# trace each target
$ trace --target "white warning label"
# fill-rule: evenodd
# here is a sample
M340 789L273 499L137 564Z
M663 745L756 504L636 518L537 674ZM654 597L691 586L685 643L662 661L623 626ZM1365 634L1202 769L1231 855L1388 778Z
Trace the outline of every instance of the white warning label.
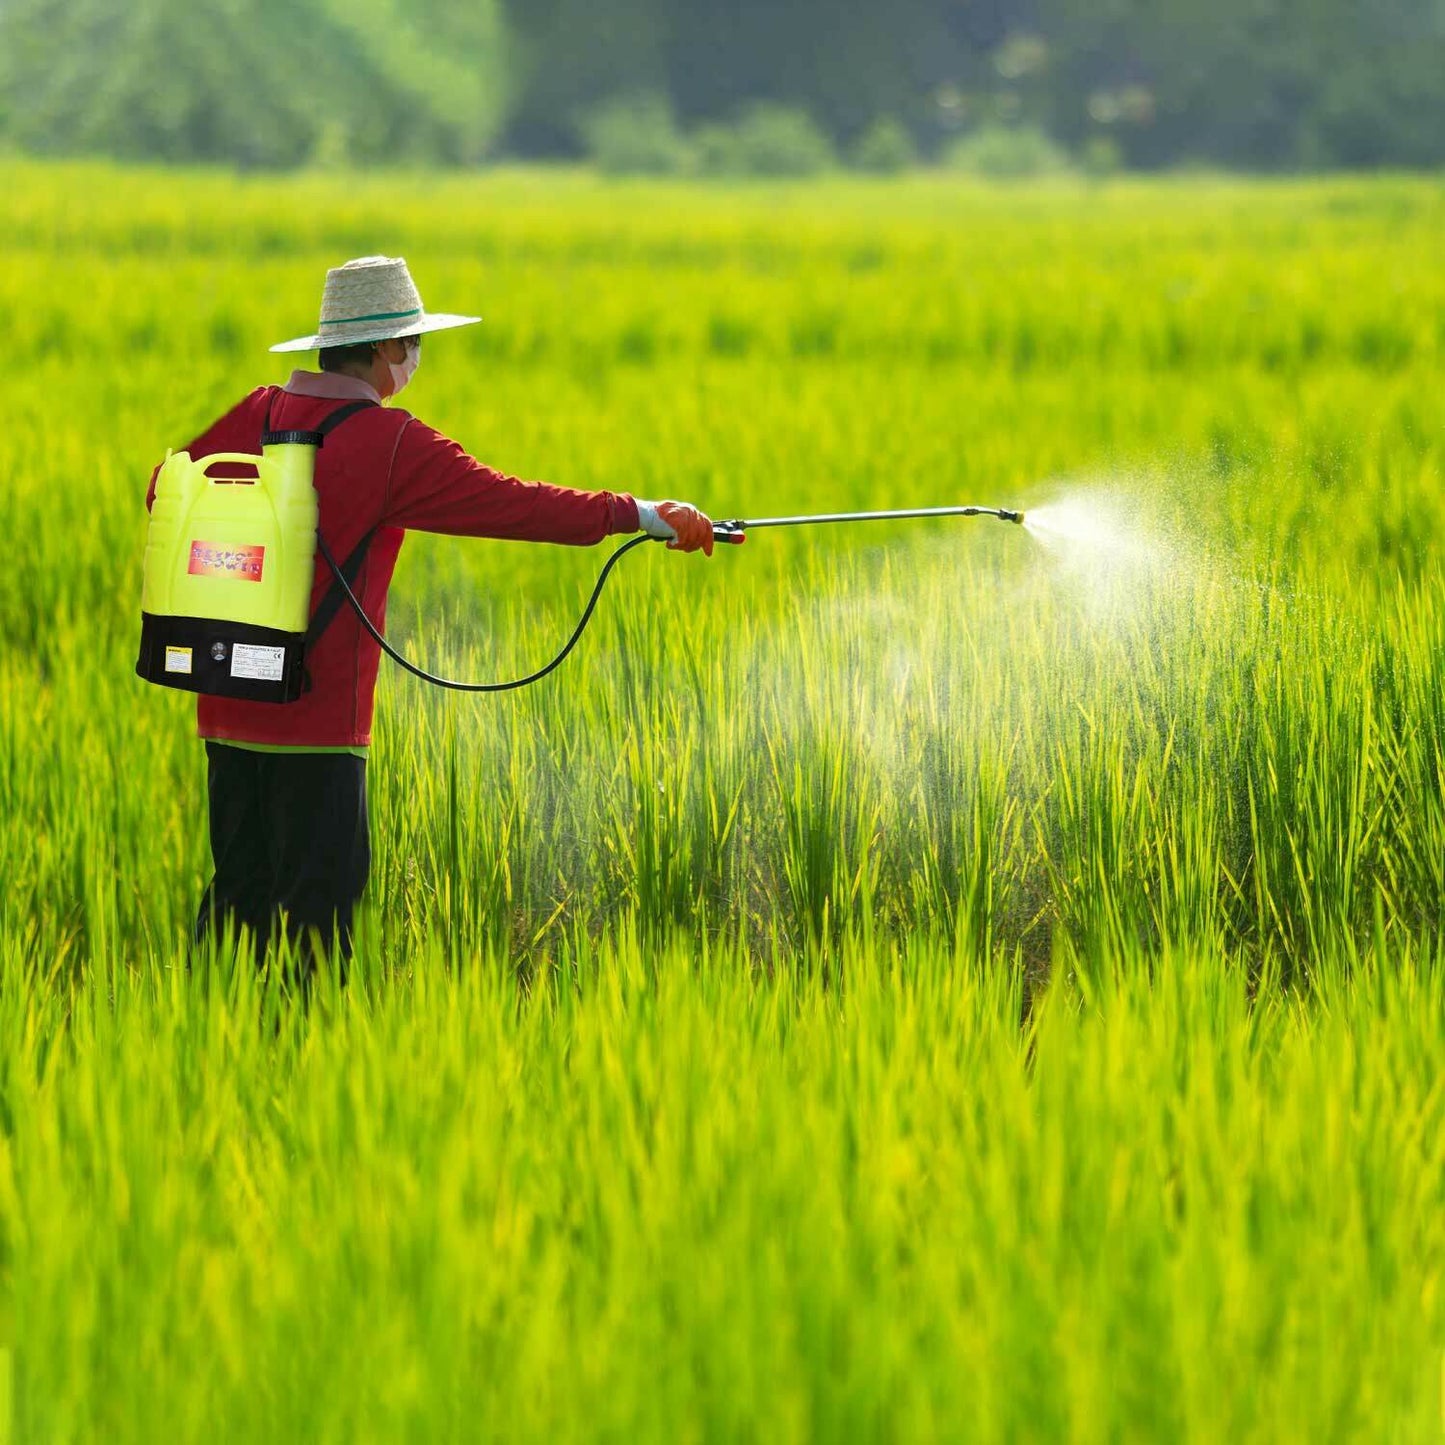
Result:
M236 643L233 647L230 673L231 677L262 681L280 681L284 677L285 648Z
M192 649L188 647L167 646L165 650L164 670L168 673L189 674L193 672L192 657Z

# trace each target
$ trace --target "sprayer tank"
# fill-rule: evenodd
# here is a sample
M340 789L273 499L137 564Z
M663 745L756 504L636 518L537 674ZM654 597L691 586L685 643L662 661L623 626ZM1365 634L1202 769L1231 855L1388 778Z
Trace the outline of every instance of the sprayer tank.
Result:
M288 440L265 445L262 455L225 453L194 460L186 452L169 453L158 474L145 557L142 598L143 628L138 673L150 680L195 691L267 701L285 701L299 695L302 683L301 658L312 590L318 506L314 483L315 446ZM222 462L255 468L254 482L209 476Z

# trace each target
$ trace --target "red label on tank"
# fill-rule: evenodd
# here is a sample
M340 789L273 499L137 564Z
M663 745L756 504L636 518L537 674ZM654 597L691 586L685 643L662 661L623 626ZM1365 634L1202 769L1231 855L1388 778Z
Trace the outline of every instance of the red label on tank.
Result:
M220 577L243 581L260 582L262 578L265 548L261 546L230 547L193 539L191 544L188 571L192 575Z

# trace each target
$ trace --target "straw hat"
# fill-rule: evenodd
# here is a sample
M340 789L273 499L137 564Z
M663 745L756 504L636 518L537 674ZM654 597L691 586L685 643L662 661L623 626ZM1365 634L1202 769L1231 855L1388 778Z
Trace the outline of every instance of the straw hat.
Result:
M327 271L318 332L271 346L271 352L295 352L388 339L468 325L480 321L480 317L426 312L404 259L368 255Z

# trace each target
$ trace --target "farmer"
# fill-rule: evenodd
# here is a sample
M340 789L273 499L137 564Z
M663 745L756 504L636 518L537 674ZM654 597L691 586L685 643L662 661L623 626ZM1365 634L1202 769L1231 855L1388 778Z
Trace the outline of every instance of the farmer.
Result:
M186 448L193 458L220 452L259 452L263 430L313 430L343 405L369 401L330 433L315 462L320 530L374 625L383 630L387 589L406 530L581 545L640 529L682 551L713 551L712 524L696 507L675 501L644 502L624 493L590 492L516 479L480 464L460 446L400 408L379 405L402 391L418 368L423 334L474 323L481 318L426 312L404 259L366 256L327 271L318 332L270 348L277 352L320 350L320 372L295 370L284 387L258 387ZM198 696L198 733L206 742L213 877L203 896L195 928L197 941L226 924L248 927L261 948L283 917L288 934L350 955L353 910L368 880L370 854L365 779L380 650L342 600L328 569L317 567L311 601L313 620L321 607L333 614L305 657L311 686L297 702L277 704Z

